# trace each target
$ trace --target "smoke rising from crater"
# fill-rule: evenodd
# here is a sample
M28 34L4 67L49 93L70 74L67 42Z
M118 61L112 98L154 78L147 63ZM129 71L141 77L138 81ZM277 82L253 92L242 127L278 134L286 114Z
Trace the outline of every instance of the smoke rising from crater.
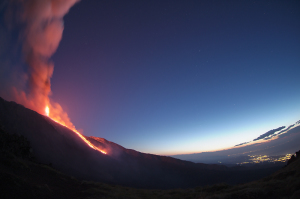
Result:
M8 27L12 25L7 19L14 18L19 30L19 40L21 43L21 49L24 63L26 64L26 72L22 76L25 87L21 88L15 86L10 89L12 100L40 113L44 114L45 107L48 105L51 111L49 116L71 128L74 127L66 113L64 112L59 104L50 101L49 97L51 94L51 84L50 80L53 73L54 65L50 58L57 49L62 38L64 27L63 17L78 0L13 0L8 3L6 14Z

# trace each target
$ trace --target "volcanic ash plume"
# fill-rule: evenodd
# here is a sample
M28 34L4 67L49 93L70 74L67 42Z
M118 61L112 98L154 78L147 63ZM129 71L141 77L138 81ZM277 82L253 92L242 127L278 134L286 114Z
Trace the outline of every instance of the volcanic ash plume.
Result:
M45 114L45 107L49 106L50 111L49 116L58 121L71 128L74 128L73 124L69 121L68 115L64 113L60 105L56 103L50 103L49 96L51 93L51 89L50 78L52 77L54 65L49 59L56 50L62 37L64 26L63 21L63 17L78 0L13 0L15 4L21 5L22 9L21 13L14 13L19 19L23 27L21 30L20 37L22 41L22 51L25 62L28 66L26 77L28 88L26 91L18 89L14 87L13 90L14 100L18 103L22 104L26 107L36 111L42 114Z

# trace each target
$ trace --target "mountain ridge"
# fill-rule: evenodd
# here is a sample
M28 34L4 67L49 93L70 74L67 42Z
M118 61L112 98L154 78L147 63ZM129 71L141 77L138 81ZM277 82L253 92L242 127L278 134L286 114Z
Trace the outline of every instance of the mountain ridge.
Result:
M40 162L47 165L51 164L55 169L80 179L99 181L105 183L121 185L140 188L185 188L224 182L231 184L242 183L257 179L267 175L280 168L277 167L272 169L258 171L258 170L249 171L229 170L223 166L212 166L204 164L197 164L192 162L180 160L170 157L141 153L131 149L126 149L112 142L107 141L103 138L88 137L86 138L97 144L96 146L111 148L112 152L107 155L103 154L89 147L74 132L45 116L41 115L14 102L8 102L0 97L0 124L4 127L7 132L14 134L20 134L28 139L35 155Z
M102 183L82 180L79 180L58 171L51 166L40 164L35 162L30 149L30 145L27 139L23 135L9 134L0 126L0 176L1 178L0 185L2 189L1 194L1 198L61 198L150 198L198 198L209 199L218 198L222 199L237 198L245 199L252 198L274 199L285 198L297 199L300 195L299 185L300 149L287 163L287 165L271 175L257 181L233 186L224 183L208 186L189 189L161 190L137 189Z

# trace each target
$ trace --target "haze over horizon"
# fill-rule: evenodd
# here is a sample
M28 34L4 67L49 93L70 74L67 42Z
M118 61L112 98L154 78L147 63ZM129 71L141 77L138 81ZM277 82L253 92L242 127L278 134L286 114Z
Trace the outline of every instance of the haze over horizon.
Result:
M54 71L51 80L51 99L61 105L77 129L83 129L83 135L101 137L121 145L141 152L166 155L193 153L223 149L252 140L272 129L293 124L300 119L300 96L299 92L300 56L300 1L294 1L187 1L81 1L73 6L64 18L64 32L57 50L50 60L54 62ZM0 96L8 100L13 100L8 91L13 86L25 88L28 82L22 78L28 69L21 52L20 29L9 27L5 13L8 0L0 5Z

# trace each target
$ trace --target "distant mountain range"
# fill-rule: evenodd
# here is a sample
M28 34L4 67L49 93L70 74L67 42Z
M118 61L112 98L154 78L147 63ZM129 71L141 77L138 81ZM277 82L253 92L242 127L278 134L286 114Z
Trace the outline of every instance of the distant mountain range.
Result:
M235 164L245 160L247 156L259 155L261 156L265 155L270 156L276 156L281 155L292 154L299 149L300 137L300 123L298 120L296 123L291 125L287 127L283 126L269 131L250 141L235 145L234 147L224 150L217 151L213 152L206 152L190 154L177 155L173 155L172 157L184 160L195 162L199 162L212 164L214 163L231 164Z
M0 97L0 124L4 130L10 134L17 134L22 135L28 139L34 155L39 163L48 165L60 171L73 176L79 179L92 180L113 184L123 185L141 188L184 188L226 182L230 184L241 183L259 179L270 174L282 166L264 169L244 170L240 168L229 168L225 166L190 162L171 157L148 154L142 153L131 149L127 149L119 145L101 138L93 137L86 137L90 142L101 149L105 150L108 154L103 154L91 148L75 133L69 129L57 123L46 116L41 115L14 102L8 102Z

